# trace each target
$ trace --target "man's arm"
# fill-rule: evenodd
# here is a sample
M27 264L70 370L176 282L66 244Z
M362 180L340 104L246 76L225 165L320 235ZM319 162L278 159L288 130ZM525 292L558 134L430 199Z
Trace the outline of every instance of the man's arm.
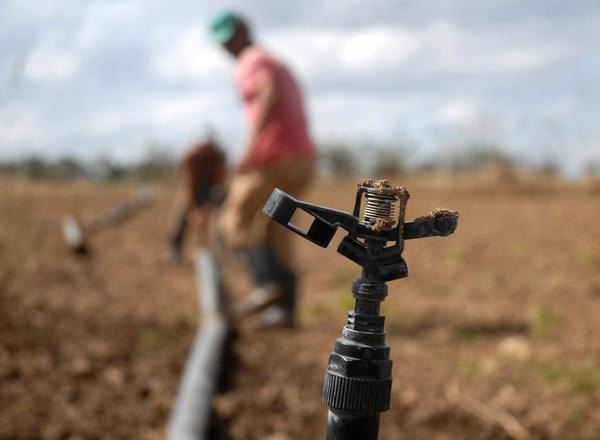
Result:
M274 108L278 98L277 90L271 77L267 74L262 76L257 87L257 98L258 116L256 125L252 129L249 145L238 167L238 172L243 173L250 171L253 167L253 159L256 140L260 133L265 129L272 117Z

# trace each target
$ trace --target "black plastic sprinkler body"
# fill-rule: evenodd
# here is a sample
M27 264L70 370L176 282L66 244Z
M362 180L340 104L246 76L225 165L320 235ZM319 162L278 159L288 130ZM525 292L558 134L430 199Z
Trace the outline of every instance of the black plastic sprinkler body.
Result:
M353 282L352 291L355 301L355 309L348 313L347 323L343 329L341 337L337 339L325 373L323 401L329 408L327 435L327 440L376 440L378 436L380 413L389 409L392 381L392 364L389 346L385 343L384 316L380 316L380 306L388 292L386 282L405 277L409 274L402 255L405 239L452 235L457 225L458 212L439 208L412 222L404 222L406 206L409 195L404 187L392 187L388 181L376 181L368 179L359 182L353 214L300 201L278 189L274 190L263 209L268 216L296 233L322 247L327 247L339 226L349 232L337 248L338 252L363 267L361 276ZM307 232L290 222L297 208L313 216L314 220ZM361 216L361 206L365 198L364 209Z

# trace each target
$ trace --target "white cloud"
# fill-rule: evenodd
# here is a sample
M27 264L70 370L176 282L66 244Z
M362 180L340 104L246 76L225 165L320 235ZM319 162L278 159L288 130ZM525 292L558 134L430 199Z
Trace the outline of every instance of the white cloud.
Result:
M204 93L176 96L170 95L154 97L150 97L141 102L131 104L118 109L99 112L85 121L84 130L94 136L104 136L108 133L113 133L136 127L143 127L151 124L153 134L169 137L175 133L179 133L178 138L184 137L202 128L207 120L206 115L211 114L221 105L219 94L208 94Z
M398 68L411 55L417 51L419 44L416 36L412 33L401 29L380 27L363 29L352 32L340 41L340 56L343 67L363 72L381 69Z
M559 61L570 53L570 46L564 42L559 41L552 37L542 37L534 32L530 32L528 28L511 30L493 28L472 30L461 28L445 20L436 20L420 32L417 37L422 43L421 58L423 62L423 67L454 73L489 73L493 74L516 73L524 73L545 68Z
M445 19L435 19L421 29L396 26L370 26L345 29L322 29L288 28L274 30L263 35L267 46L290 62L307 84L322 82L324 78L329 84L341 84L331 79L337 78L356 89L360 87L380 87L383 80L393 88L407 80L420 81L433 77L442 82L445 75L485 75L524 74L551 67L569 55L572 50L568 43L549 37L542 37L526 28L508 31L495 29L464 29Z
M267 34L265 39L275 52L286 57L296 66L303 76L314 77L325 75L356 74L374 75L379 71L397 69L413 54L417 51L419 45L416 36L412 32L396 27L367 27L355 29L321 30L289 29L281 30Z
M437 120L443 124L452 125L468 125L473 123L478 118L482 111L480 105L470 100L453 100L442 105L437 112Z
M140 24L140 16L142 12L148 5L141 4L136 1L104 1L100 2L91 2L87 3L85 10L78 25L78 32L75 39L77 45L81 48L90 50L101 44L111 44L115 46L119 44L121 39L129 32L133 32L137 31Z
M112 109L107 112L99 112L85 121L84 129L92 136L104 136L108 133L114 133L136 124L145 124L147 117L142 111L144 107L138 108L127 108L118 110Z
M39 112L31 109L22 109L18 112L10 111L0 111L0 151L9 155L13 155L20 152L22 153L25 148L30 149L42 146L48 136L48 132L43 121L42 117Z
M508 72L523 72L545 68L559 61L569 53L568 45L551 43L549 44L542 44L535 46L511 48L502 52L495 59L492 59L488 68Z
M167 79L190 79L199 80L207 78L223 77L232 69L228 64L227 55L213 45L207 44L205 33L196 26L182 31L173 43L165 45L156 56L152 67L155 74L159 77Z
M25 78L35 81L46 82L54 82L65 81L72 78L76 73L79 67L79 59L75 54L62 50L51 48L40 47L35 49L29 57L25 67Z
M156 124L175 127L190 124L201 124L201 120L205 115L210 114L218 107L219 96L214 94L211 95L204 93L202 94L195 94L187 96L171 97L156 99L150 106L150 110L152 121Z

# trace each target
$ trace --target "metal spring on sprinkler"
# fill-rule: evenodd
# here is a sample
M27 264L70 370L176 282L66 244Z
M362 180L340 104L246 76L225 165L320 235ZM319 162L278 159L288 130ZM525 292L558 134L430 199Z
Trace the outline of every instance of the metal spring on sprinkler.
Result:
M365 196L366 200L364 212L364 219L363 223L367 226L372 226L379 220L390 222L394 221L395 204L396 198L391 195L386 195L371 193L366 193Z

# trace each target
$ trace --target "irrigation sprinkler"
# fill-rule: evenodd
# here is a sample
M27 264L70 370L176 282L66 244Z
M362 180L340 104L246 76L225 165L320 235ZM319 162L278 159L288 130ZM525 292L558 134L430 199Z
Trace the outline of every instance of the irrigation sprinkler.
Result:
M119 224L151 203L155 197L154 193L150 188L144 187L138 190L130 197L107 211L102 213L94 218L90 221L85 223L80 222L75 216L71 215L65 218L62 225L63 236L67 244L73 253L80 255L85 255L89 253L89 249L88 239L90 235Z
M392 383L392 364L389 347L385 341L384 323L385 317L380 315L380 305L387 295L388 290L386 282L406 277L408 273L407 266L402 256L404 240L453 234L457 225L458 212L439 208L411 222L405 222L405 212L409 194L404 187L394 187L387 181L375 181L367 178L358 184L354 209L351 213L307 203L296 199L279 189L275 189L262 209L269 217L301 236L322 247L327 247L339 227L349 232L339 245L337 251L362 267L362 275L352 283L352 292L355 299L355 309L348 313L347 322L330 355L325 374L323 393L323 401L329 409L328 415L327 440L374 440L378 438L380 413L389 409ZM297 208L315 218L307 231L290 222ZM364 209L361 213L364 198Z

